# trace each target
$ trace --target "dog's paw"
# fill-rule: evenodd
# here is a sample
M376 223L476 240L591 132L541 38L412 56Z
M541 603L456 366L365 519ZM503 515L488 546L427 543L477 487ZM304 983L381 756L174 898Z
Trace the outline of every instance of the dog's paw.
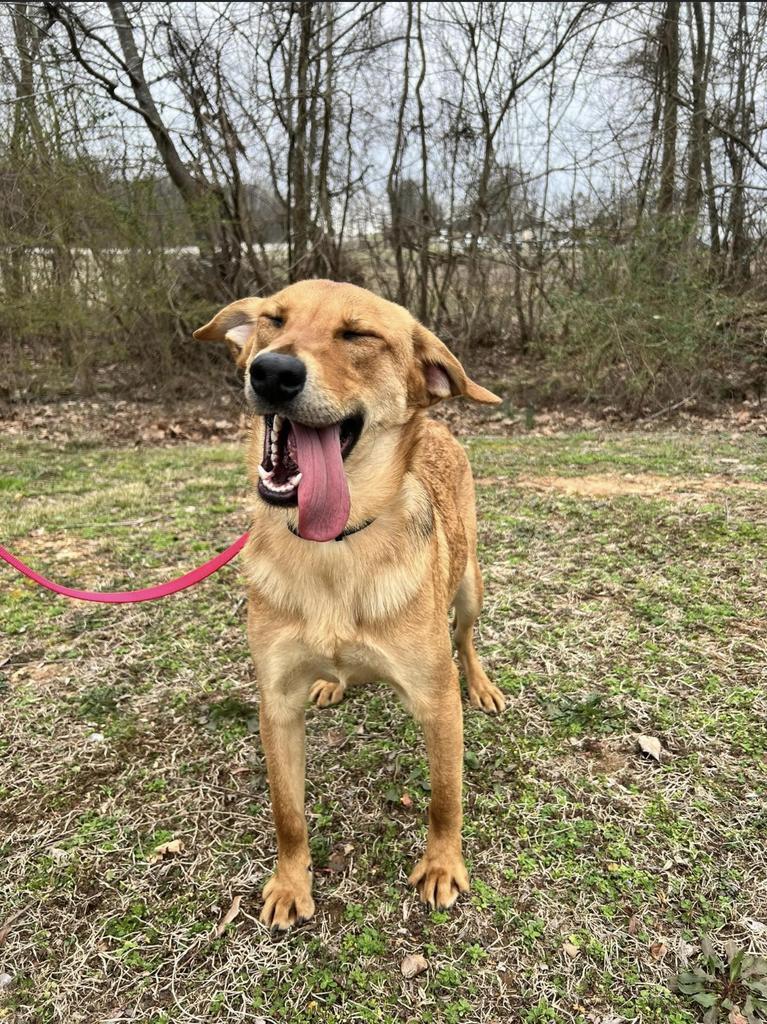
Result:
M409 877L410 884L417 888L421 901L436 909L445 909L453 905L461 892L467 892L469 888L469 877L461 853L450 855L431 855L427 854L418 863Z
M305 879L292 876L282 877L279 873L275 873L266 884L263 890L264 905L260 917L261 922L271 929L286 930L311 918L316 910L311 891L311 872L307 870Z
M502 691L486 678L468 684L468 696L472 706L491 714L500 713L505 709L506 699Z
M340 703L344 695L346 687L343 683L333 682L322 680L317 680L310 691L310 699L320 708L325 708Z

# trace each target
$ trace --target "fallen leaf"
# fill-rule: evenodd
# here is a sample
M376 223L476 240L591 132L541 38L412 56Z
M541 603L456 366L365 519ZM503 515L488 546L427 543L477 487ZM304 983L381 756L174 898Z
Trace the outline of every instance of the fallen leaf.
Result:
M685 940L680 937L675 943L675 948L677 955L682 963L687 963L695 952L697 948L694 944L686 942Z
M346 869L346 858L343 849L335 849L331 854L328 861L328 868L331 872L338 873L343 873Z
M8 988L13 982L14 976L10 974L4 972L0 974L0 990Z
M639 921L636 915L632 915L629 920L627 928L628 934L633 936L637 933Z
M650 952L654 959L659 960L663 958L668 951L667 946L661 941L654 943L649 947Z
M568 942L565 942L562 947L563 951L570 959L574 959L578 957L580 953L580 949L572 943Z
M403 958L400 967L402 975L407 979L412 979L427 970L428 966L427 960L420 954L409 954Z
M756 919L745 917L743 922L747 928L755 933L760 934L767 932L767 923L765 923Z
M228 925L234 921L240 912L241 897L238 894L233 900L230 907L215 927L214 932L216 939L222 936Z
M408 808L412 807L413 803L412 797L405 791L400 798L400 802L404 807Z
M175 839L159 845L154 849L153 853L149 855L147 859L149 863L155 863L162 860L166 856L180 854L184 849L183 840Z
M662 749L660 741L657 737L644 735L640 735L637 740L640 751L655 760L660 762Z
M729 1024L749 1024L747 1018L741 1014L738 1008L733 1007L728 1016L728 1020Z

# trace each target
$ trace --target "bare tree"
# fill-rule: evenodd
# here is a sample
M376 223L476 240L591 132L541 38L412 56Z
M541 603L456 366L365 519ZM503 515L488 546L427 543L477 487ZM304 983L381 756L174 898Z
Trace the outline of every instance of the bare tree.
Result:
M661 29L659 33L660 53L659 62L663 84L663 113L661 169L657 208L660 215L670 215L674 209L677 135L677 99L679 88L679 0L667 0L662 19Z
M562 312L607 280L618 297L622 287L604 268L626 258L640 263L649 289L701 274L703 285L733 292L749 287L763 257L767 235L767 7L748 0L721 6L703 0L634 3L276 0L269 4L49 0L0 6L0 167L8 198L0 217L0 338L12 338L30 293L59 311L47 317L65 362L78 375L98 347L92 340L105 323L116 339L136 331L128 297L139 273L156 294L157 321L174 338L185 335L199 308L219 299L266 291L309 275L364 282L412 309L469 357L475 345L501 346L527 360L554 341L564 345L573 319ZM644 356L633 364L659 376Z

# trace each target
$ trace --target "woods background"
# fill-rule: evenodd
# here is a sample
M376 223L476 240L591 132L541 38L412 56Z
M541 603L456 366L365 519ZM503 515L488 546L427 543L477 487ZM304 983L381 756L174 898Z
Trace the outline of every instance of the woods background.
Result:
M764 140L767 123L767 4L665 1L645 3L119 3L4 3L0 12L0 359L0 397L14 401L143 385L168 395L220 385L211 363L225 356L190 341L190 334L219 304L312 275L354 281L409 307L470 363L484 362L514 403L579 402L638 416L686 402L703 409L725 400L760 400L767 381L767 162Z

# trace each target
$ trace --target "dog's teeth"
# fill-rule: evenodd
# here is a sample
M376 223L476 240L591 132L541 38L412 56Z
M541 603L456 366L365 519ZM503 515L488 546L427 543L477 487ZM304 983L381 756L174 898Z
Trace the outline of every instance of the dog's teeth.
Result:
M278 414L274 415L273 427L273 434L275 431L278 435L281 428L282 421L282 417Z
M268 472L263 465L258 465L258 471L259 477L263 480L267 480L270 476L269 470Z
M291 486L295 487L299 484L302 478L302 474L299 472L289 478L289 482Z

